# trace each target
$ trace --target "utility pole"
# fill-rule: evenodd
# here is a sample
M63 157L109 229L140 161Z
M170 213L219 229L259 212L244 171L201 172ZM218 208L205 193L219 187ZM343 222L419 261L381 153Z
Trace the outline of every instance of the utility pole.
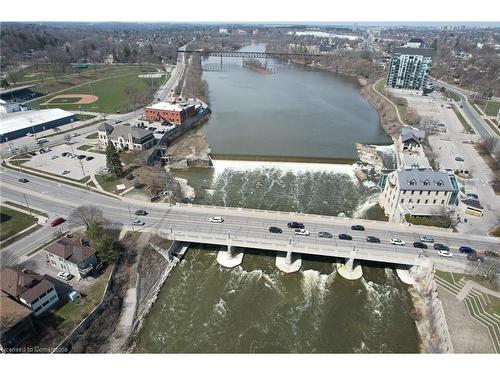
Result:
M30 206L29 206L27 198L25 194L23 194L25 201L27 207L30 215L32 217L34 217L31 210Z
M80 158L79 161L82 171L85 181L86 186L89 191L90 189L88 183L87 176L86 176L82 161Z
M135 232L134 226L131 214L130 205L131 204L127 204L128 206L129 215L132 229L133 232Z

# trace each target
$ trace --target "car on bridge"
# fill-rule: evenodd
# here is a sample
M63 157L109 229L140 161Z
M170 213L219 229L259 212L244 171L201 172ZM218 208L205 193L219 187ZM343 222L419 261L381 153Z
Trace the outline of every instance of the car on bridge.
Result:
M374 243L379 243L381 242L380 239L374 236L367 236L366 239L367 242Z
M476 251L470 247L468 246L460 246L459 248L459 252L461 253L472 254L476 254Z
M450 251L444 250L439 250L438 253L439 256L448 258L452 258L453 256L453 255Z
M417 241L413 243L413 247L423 249L427 249L428 247L425 243Z
M324 231L320 231L319 233L318 231L318 236L322 238L333 238L333 235L329 232Z
M440 251L449 251L449 247L445 245L440 243L436 243L435 245L434 243L434 249Z
M209 222L216 223L221 223L225 220L223 218L218 216L214 216L209 219Z
M289 222L287 225L288 228L293 229L304 229L305 227L305 225L303 223L299 222Z
M269 232L272 233L276 233L281 234L283 232L281 228L273 226L272 226L270 227L269 228Z
M352 240L352 236L351 236L347 234L339 234L339 239L344 240Z
M18 181L22 183L26 183L30 181L29 180L25 178L20 178Z
M309 234L311 233L303 228L299 228L301 229L295 229L295 232L294 230L295 235L307 236L311 235Z
M140 210L136 210L135 213L135 215L142 216L144 216L148 214L149 213L145 210L141 209Z
M434 239L432 237L428 236L423 236L420 238L420 242L429 243L433 243L434 241Z
M133 221L133 225L136 225L141 226L145 225L145 222L139 219L137 219Z
M390 241L391 244L401 246L405 246L405 242L402 240L398 238L391 238Z
M365 230L364 226L360 225L353 225L352 227L351 225L351 230L360 231L365 231Z

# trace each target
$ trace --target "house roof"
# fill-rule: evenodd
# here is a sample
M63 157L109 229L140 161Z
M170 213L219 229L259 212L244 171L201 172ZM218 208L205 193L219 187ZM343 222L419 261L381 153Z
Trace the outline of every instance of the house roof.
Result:
M61 238L61 239L45 248L46 251L55 255L63 258L73 263L77 264L87 259L95 253L94 249L88 246L81 244L79 238L71 240L66 238Z
M406 142L410 140L414 140L416 142L420 143L425 136L425 131L421 130L408 126L407 127L403 127L400 132L402 142Z
M0 332L5 332L16 324L20 321L24 319L31 314L31 310L19 303L14 300L7 294L3 292L0 292Z
M32 271L25 269L24 270L19 267L4 267L0 272L0 278L1 290L6 293L14 297L17 297L41 281L43 278L42 276Z
M440 171L434 171L431 169L418 168L420 169L406 169L396 172L399 184L401 190L418 191L453 191L452 185L448 174Z
M141 139L154 133L151 131L146 129L129 126L119 125L115 125L111 133L108 134L108 138L116 139L121 138L127 139L130 133L134 139Z
M113 126L108 123L101 123L97 128L98 131L103 131L107 133L109 133L113 131Z
M49 289L54 288L54 284L46 279L42 279L42 280L24 292L19 295L18 298L21 298L26 301L30 303L31 303L36 299L43 293L47 292Z
M401 47L395 47L394 50L394 54L398 55L420 55L426 57L433 57L435 52L435 50L431 48L423 48Z

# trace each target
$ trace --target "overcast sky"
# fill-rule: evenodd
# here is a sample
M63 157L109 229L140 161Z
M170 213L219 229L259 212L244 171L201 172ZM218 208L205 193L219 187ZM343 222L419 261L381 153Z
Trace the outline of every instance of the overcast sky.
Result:
M316 22L391 21L500 21L500 1L490 0L416 0L299 0L244 0L148 0L144 1L132 0L26 0L16 1L8 0L2 2L0 21L129 21L138 22L145 21L168 22L267 22L271 21L294 22Z

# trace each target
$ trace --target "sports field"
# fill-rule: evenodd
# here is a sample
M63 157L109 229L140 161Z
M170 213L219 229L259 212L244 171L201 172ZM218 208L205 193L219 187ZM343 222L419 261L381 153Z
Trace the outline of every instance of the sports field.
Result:
M159 78L140 78L136 72L125 76L105 79L71 88L60 93L46 96L29 103L29 105L35 108L62 108L66 110L79 110L106 113L125 113L141 107L149 102L153 100L154 94L167 77L163 75ZM96 101L86 103L79 98L92 96L97 97Z

